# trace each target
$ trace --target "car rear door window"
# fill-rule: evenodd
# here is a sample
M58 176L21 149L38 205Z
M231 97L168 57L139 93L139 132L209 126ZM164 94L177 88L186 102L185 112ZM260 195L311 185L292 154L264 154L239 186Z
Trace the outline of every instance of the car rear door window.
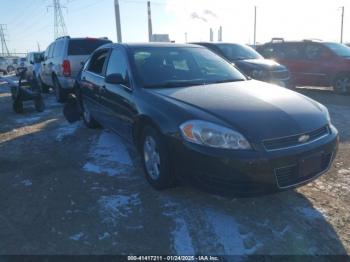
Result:
M56 42L53 56L53 57L57 58L55 57L60 57L62 53L64 45L64 41L61 40L61 41Z
M108 40L96 39L79 39L75 40L71 40L69 41L68 50L68 55L89 55L99 47L106 44L107 44L112 42Z
M52 58L53 56L55 45L55 43L51 44L49 49L48 58Z
M114 49L112 52L112 53L109 60L106 72L106 75L115 74L119 74L124 78L122 79L127 79L128 77L128 64L126 59L121 49Z
M100 51L95 53L92 58L88 66L88 71L102 76L104 75L104 69L108 54L108 50L100 50Z
M307 44L305 48L305 55L306 59L311 60L317 60L321 58L321 54L325 49L321 45L313 44Z

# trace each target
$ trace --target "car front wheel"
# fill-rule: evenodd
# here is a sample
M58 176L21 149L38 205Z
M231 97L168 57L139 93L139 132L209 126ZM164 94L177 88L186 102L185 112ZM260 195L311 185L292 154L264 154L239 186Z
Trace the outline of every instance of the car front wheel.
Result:
M350 76L346 75L344 75L336 78L334 82L334 91L338 94L344 95L345 94L349 94L350 92Z
M84 100L82 102L82 106L83 114L82 112L83 120L84 122L87 127L93 129L98 128L100 126L98 122L94 119L90 112L89 108Z
M174 180L170 170L168 151L165 144L164 140L157 130L150 126L146 126L143 131L141 142L141 151L144 169L145 170L146 178L153 187L158 190L162 190L170 187L174 185Z

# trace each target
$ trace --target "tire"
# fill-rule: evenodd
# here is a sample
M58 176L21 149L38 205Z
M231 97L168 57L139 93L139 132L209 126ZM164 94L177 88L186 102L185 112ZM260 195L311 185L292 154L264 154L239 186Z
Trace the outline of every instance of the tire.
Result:
M37 112L43 112L45 109L45 104L42 98L42 97L39 98L34 100L35 108Z
M18 114L23 113L23 103L21 101L15 100L13 103L13 108L14 112Z
M49 93L49 91L50 87L42 82L40 75L38 78L38 83L40 87L42 93Z
M169 153L166 146L164 140L158 131L154 128L150 126L146 126L143 130L141 140L141 146L140 150L142 158L142 161L147 181L148 181L151 186L157 190L163 190L174 186L174 177L171 172L170 167Z
M341 75L337 77L336 77L334 81L333 86L334 92L340 95L350 94L350 75Z
M16 70L15 69L13 66L8 66L7 69L7 73L10 73Z
M55 77L53 77L53 85L55 93L56 99L57 102L61 103L65 103L67 98L68 93L64 91L61 87L57 78Z
M83 99L81 104L82 106L82 115L84 123L87 127L91 129L95 129L100 127L100 125L92 116L90 111L88 107L84 101Z

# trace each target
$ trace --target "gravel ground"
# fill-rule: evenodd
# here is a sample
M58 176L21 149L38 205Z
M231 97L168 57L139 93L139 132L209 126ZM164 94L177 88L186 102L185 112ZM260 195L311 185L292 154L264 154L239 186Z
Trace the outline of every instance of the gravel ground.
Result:
M62 106L56 103L52 94L46 96L47 111L38 114L31 104L25 105L25 114L17 115L12 112L9 88L0 82L0 254L202 254L293 254L350 254L350 97L337 96L324 90L314 90L300 89L299 91L323 103L329 108L334 123L340 131L341 139L339 153L331 170L313 183L296 190L255 198L225 198L206 193L191 187L183 186L163 192L154 191L145 181L135 149L127 145L117 136L105 130L89 130L80 123L69 126L62 117Z

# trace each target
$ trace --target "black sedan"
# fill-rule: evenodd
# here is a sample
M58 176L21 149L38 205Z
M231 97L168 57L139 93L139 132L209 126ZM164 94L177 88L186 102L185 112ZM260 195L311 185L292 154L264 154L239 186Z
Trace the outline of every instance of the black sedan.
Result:
M162 44L111 44L102 47L95 51L85 65L77 82L77 98L71 98L65 109L65 115L69 121L78 120L79 116L73 109L80 107L83 119L88 127L97 127L99 124L116 132L126 140L135 144L141 153L146 176L149 183L157 189L163 189L173 185L175 178L189 178L197 183L217 188L244 191L251 189L259 191L266 190L281 190L298 186L306 183L326 172L330 167L337 151L338 141L338 132L331 122L327 109L321 104L293 91L263 82L248 79L228 62L208 49L194 45Z
M249 46L240 44L232 43L226 43L218 42L220 43L208 42L198 42L197 44L206 47L212 51L226 59L232 63L240 70L248 76L254 79L266 82L277 84L284 87L289 87L290 74L288 69L284 66L272 60L266 59L253 49Z

